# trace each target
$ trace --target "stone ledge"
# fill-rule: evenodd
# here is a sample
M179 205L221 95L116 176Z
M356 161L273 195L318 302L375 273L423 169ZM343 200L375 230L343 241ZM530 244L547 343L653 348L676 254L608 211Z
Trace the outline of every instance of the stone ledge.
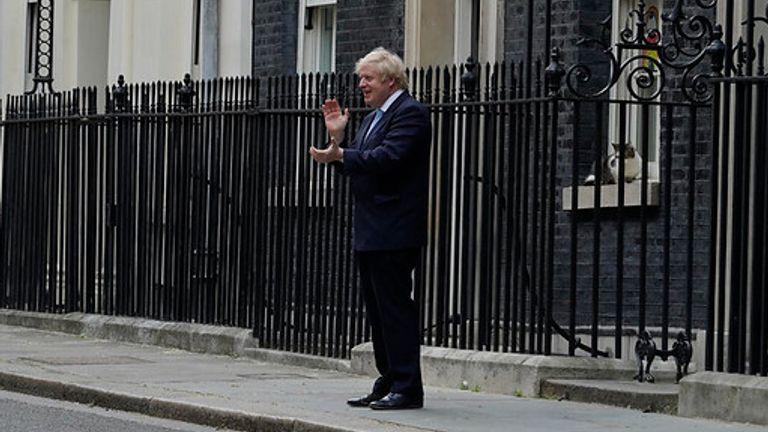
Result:
M548 379L588 379L621 380L631 379L635 372L635 364L631 361L601 358L554 356L473 351L434 347L422 347L421 360L423 380L426 385L454 389L463 388L482 392L531 397L540 397L542 393L542 384ZM352 351L351 366L353 371L370 376L378 376L374 365L372 344L368 343L354 347ZM657 378L672 379L673 373L668 364L655 371Z
M356 373L351 369L350 361L341 359L331 358L293 352L289 352L260 348L246 348L242 354L247 357L252 359L269 363L326 370L330 370L347 373Z
M73 313L61 315L0 309L0 324L26 327L123 342L154 345L201 353L225 355L243 355L246 349L255 347L259 344L253 337L251 331L247 329L188 323L166 322L146 319L97 315L80 313Z
M639 383L635 381L554 379L545 381L542 385L542 398L601 404L652 412L668 414L675 414L677 410L679 386L671 382L659 383Z
M639 207L642 205L642 181L637 180L630 183L625 183L624 194L624 208ZM577 209L582 210L595 209L595 186L577 186ZM614 184L602 185L600 189L601 193L600 208L617 208L619 203L618 196L618 185ZM656 181L649 181L647 184L647 206L652 207L659 206L660 200L660 183ZM567 211L572 211L572 195L573 187L570 186L562 188L562 210Z
M684 378L680 384L678 415L686 417L699 417L734 422L749 423L768 426L768 377L763 377L712 372L700 372Z

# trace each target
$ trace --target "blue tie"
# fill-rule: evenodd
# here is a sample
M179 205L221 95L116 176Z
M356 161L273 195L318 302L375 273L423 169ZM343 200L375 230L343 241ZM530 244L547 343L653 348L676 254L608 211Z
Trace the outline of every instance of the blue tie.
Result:
M364 141L367 140L371 133L374 129L376 125L379 121L383 115L383 111L381 109L377 109L375 112L374 117L369 128L368 129L365 136Z

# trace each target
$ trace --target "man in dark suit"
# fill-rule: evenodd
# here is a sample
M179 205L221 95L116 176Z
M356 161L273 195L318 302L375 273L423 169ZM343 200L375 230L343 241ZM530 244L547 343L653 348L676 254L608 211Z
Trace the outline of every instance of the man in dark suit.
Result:
M351 143L345 145L345 130L349 116L348 110L342 111L336 99L326 100L323 106L325 122L330 136L329 145L324 149L311 148L310 153L317 162L336 164L342 174L350 176L353 194L356 202L354 218L354 243L368 319L371 326L376 366L380 374L370 394L347 401L350 406L383 409L421 408L423 404L423 390L420 367L420 336L417 307L411 296L413 285L412 275L417 263L421 248L427 241L428 167L431 126L428 110L407 93L407 78L404 65L400 57L382 48L377 48L358 61L355 68L366 105L376 109L365 118Z

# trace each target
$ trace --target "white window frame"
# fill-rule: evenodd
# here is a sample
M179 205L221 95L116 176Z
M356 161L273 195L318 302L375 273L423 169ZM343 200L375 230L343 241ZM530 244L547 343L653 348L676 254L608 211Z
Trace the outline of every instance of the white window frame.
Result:
M299 7L297 33L296 73L332 73L336 71L337 13L337 0L299 0ZM318 28L325 23L320 23L311 31L305 29L307 10L313 8L326 8L333 7L333 19L330 70L320 70L320 55L322 41ZM334 192L334 183L331 179L331 167L310 163L309 169L308 190L310 194L317 194L321 187L326 191L325 199L321 202L308 203L310 207L329 207L331 203L331 197ZM289 202L288 195L290 191L285 185L274 189L269 193L276 193L280 201L279 205L286 206L298 206L298 189L300 185L296 184L293 191L295 198L293 202ZM301 158L308 158L307 152L307 143L302 139L297 139L296 146L295 171L296 179L298 176ZM301 136L301 132L297 129L297 137ZM318 182L313 180L317 174ZM320 21L316 14L315 21ZM306 93L305 89L299 93ZM310 50L309 55L305 51ZM270 194L270 204L272 199Z
M635 145L641 156L648 159L648 175L651 180L656 180L660 178L659 165L661 146L661 111L659 105L652 105L648 106L650 135L648 144L651 155L643 154L641 142L644 132L640 121L642 109L640 104L626 104L626 134L624 138L620 137L620 131L619 104L610 104L609 123L609 140L607 144L608 154L612 153L611 143L619 144L622 139ZM618 56L619 51L615 44L621 43L620 33L627 25L629 11L635 8L637 0L615 0L613 3L612 42ZM636 101L628 90L628 73L640 65L636 63L625 68L618 81L611 89L610 93L611 99L620 100ZM658 23L659 29L662 24L661 19L663 0L647 0L647 13L651 7L658 9ZM620 64L627 59L641 53L637 51L630 51L624 50L618 60ZM629 24L634 32L635 16L629 19ZM656 86L660 85L659 74L656 73ZM651 94L657 90L650 89L646 91Z
M335 72L336 68L335 61L336 56L337 12L336 8L337 0L299 0L298 33L298 42L296 64L296 69L298 73L311 72L318 72L320 67L320 59L319 54L321 46L322 40L319 36L318 30L308 31L305 28L305 22L308 9L313 8L334 7L334 12L333 27L332 32L331 55L330 70L321 72ZM311 58L307 55L312 52Z

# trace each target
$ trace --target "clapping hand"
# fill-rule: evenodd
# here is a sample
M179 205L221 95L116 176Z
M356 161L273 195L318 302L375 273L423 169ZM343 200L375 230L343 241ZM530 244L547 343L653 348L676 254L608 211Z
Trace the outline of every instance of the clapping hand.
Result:
M343 152L335 138L331 137L329 141L328 147L324 149L319 149L313 146L310 148L309 152L313 159L321 163L328 163L343 160Z
M349 110L345 109L343 113L336 99L327 99L322 106L323 113L326 127L330 136L338 142L343 141L344 131L347 125L349 118Z
M324 149L319 149L313 146L309 150L310 155L318 162L323 163L327 163L343 160L343 149L339 148L339 144L343 139L345 130L349 117L349 110L345 109L343 113L336 99L329 99L324 102L322 107L325 123L330 138L328 147Z

